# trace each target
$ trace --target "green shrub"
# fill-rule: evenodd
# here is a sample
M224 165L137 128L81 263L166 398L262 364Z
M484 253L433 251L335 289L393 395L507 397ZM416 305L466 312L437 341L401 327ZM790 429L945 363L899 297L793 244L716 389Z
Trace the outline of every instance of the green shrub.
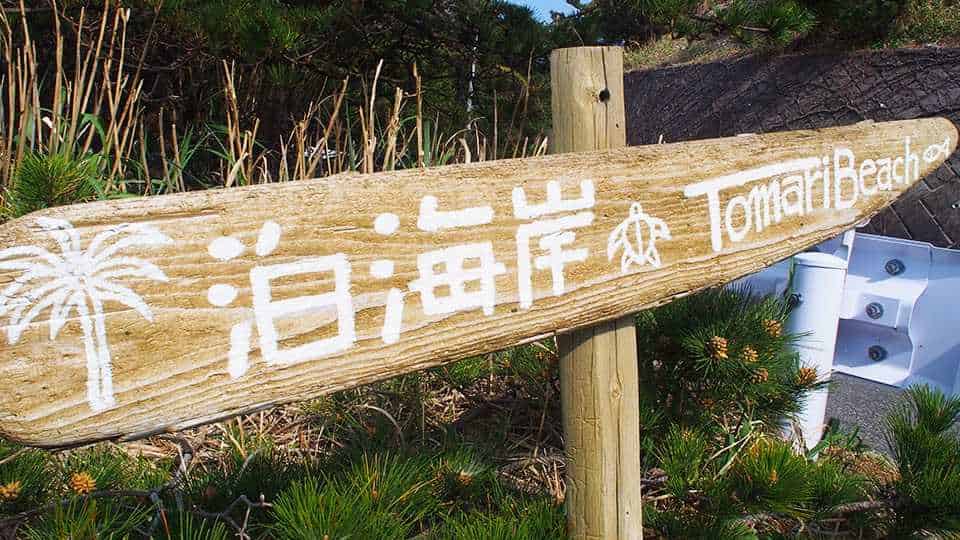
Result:
M905 398L887 418L887 437L897 462L900 475L894 486L899 499L891 536L900 537L924 531L936 534L960 534L960 438L953 431L960 417L960 396L947 397L941 392L925 385L909 387Z
M645 437L664 437L672 424L698 429L709 436L752 420L760 421L767 429L777 430L782 419L800 411L805 392L822 386L815 372L801 367L797 353L788 346L798 337L782 331L789 310L786 302L778 298L753 296L747 291L712 289L639 314L637 320L642 406L649 411L644 414L659 419L643 427Z
M496 487L497 480L495 467L480 457L476 451L466 445L459 445L437 457L435 466L436 474L440 482L440 493L443 500L442 504L450 505L454 510L470 509L484 504L484 500Z
M802 456L797 454L789 443L768 439L763 439L756 442L741 458L732 471L729 478L733 492L739 500L743 502L750 511L771 512L786 515L804 515L807 504L811 498L811 488L808 475L814 467Z
M295 479L303 476L307 464L295 462L289 454L277 451L272 442L255 439L244 441L247 445L241 448L233 447L226 451L221 466L209 468L205 471L198 471L189 477L184 486L184 490L192 502L200 508L212 512L222 511L242 495L253 501L258 501L262 497L266 500L272 500ZM262 517L265 512L254 510L251 518L256 521Z
M662 448L657 455L660 466L668 476L666 488L676 497L681 498L685 496L687 491L700 486L700 482L704 473L703 469L707 464L709 444L705 436L693 428L684 428L674 425L662 443Z
M644 525L660 533L663 538L670 538L698 540L755 540L759 537L750 526L735 518L699 513L667 511L662 511L651 505L644 505L643 514Z
M0 514L13 514L35 508L44 502L54 488L51 478L51 465L47 454L40 450L23 449L0 440Z
M637 315L640 370L642 444L646 469L656 468L666 477L662 488L653 495L661 502L644 510L645 523L667 538L753 538L776 530L760 518L750 522L746 516L775 516L795 523L826 518L839 505L860 500L866 494L866 483L860 476L827 459L815 462L780 437L784 425L802 406L806 392L824 386L813 369L801 367L798 355L791 346L798 336L783 331L790 307L782 298L754 296L745 290L722 289L706 291ZM830 438L831 442L844 440L838 434Z
M955 38L960 36L960 0L910 0L902 14L899 21L898 37L910 42L923 43L936 42L946 38Z
M349 538L374 538L389 540L406 538L408 528L397 515L376 509L371 497L366 494L353 490L341 483L308 478L295 483L279 494L273 509L274 524L271 528L272 535L278 540L315 540Z
M31 540L67 539L74 540L119 540L128 538L136 530L149 522L150 509L145 507L124 508L117 504L106 500L74 499L67 504L57 505L48 513L44 514L40 519L28 525L24 531L24 538Z
M812 467L808 471L807 483L809 487L809 505L816 515L822 517L827 517L829 513L841 505L866 499L869 489L869 480L858 474L852 474L844 469L843 465L829 459L821 459Z
M743 0L735 0L718 12L718 18L732 35L749 44L772 45L782 47L787 45L796 38L809 32L816 25L816 14L795 0L775 0L769 1Z
M61 153L46 155L29 152L24 157L22 162L14 174L12 184L4 198L5 202L4 214L8 217L19 217L28 213L46 208L94 200L100 197L101 193L98 180L100 169L98 156L92 155L81 158L72 157Z
M75 475L87 475L94 490L129 489L149 489L159 487L168 480L169 475L163 467L163 462L156 463L143 458L132 456L110 445L102 444L68 452L60 465L59 484L65 492L75 492L71 485Z
M225 525L221 522L215 522L203 519L187 511L171 512L161 533L155 535L156 540L228 540L228 534Z
M459 516L447 522L434 537L438 540L545 540L566 538L564 517L560 508L542 500L538 501L521 500L507 495L500 494L498 502L499 508L481 512L473 512Z

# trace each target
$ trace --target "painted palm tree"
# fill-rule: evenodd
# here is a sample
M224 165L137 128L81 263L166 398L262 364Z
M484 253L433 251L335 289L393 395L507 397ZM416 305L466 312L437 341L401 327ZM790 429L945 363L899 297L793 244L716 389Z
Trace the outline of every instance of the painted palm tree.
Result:
M50 339L55 339L74 312L81 328L87 364L87 397L91 407L98 411L114 406L111 357L108 343L103 306L107 302L116 302L134 310L150 322L154 318L148 305L132 290L117 281L130 278L167 281L166 275L155 265L138 258L121 256L121 252L131 247L169 244L171 240L154 227L142 224L118 226L95 235L86 250L82 250L78 231L68 221L38 217L37 224L56 241L60 253L53 253L39 246L19 246L0 251L0 271L20 271L18 277L0 292L0 318L8 317L7 333L10 344L17 343L24 331L31 326L43 311L50 309L49 323Z

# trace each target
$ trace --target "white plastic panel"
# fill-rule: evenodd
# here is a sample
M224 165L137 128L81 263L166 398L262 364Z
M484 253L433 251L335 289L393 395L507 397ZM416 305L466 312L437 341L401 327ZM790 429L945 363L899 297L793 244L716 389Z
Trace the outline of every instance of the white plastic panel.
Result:
M865 379L900 387L926 382L948 393L960 394L960 251L935 248L926 243L864 234L847 233L818 246L813 250L845 257L849 253L848 269L841 302L833 369ZM781 294L788 285L791 262L787 260L736 282L747 284L758 293ZM804 294L830 294L828 283L820 287L809 288ZM830 312L818 316L832 318ZM808 320L807 326L819 326Z
M840 320L834 370L882 383L903 387L917 383L928 383L948 393L957 393L960 376L960 322L956 305L960 295L960 252L935 248L925 243L863 234L858 234L853 245Z

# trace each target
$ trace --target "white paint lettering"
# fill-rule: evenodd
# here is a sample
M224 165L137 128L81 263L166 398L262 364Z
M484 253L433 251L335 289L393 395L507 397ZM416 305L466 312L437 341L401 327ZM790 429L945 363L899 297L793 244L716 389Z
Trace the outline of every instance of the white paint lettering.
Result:
M855 165L855 156L851 150L844 148L837 148L834 153L835 199L834 205L838 209L845 209L852 208L856 203L859 197L859 182ZM848 181L852 188L852 196L848 199L843 199L843 187L844 181ZM846 165L841 165L841 159L846 159ZM825 176L827 175L826 171L830 169L825 169Z
M352 346L356 339L352 298L350 292L350 265L344 253L330 256L311 258L292 263L255 267L250 270L250 277L253 290L253 308L263 356L268 364L290 364L319 359L342 351ZM338 330L336 335L287 349L279 349L280 338L275 324L278 319L314 313L331 306L336 308ZM298 297L275 301L272 297L272 281L282 278L333 272L334 291L317 295Z

